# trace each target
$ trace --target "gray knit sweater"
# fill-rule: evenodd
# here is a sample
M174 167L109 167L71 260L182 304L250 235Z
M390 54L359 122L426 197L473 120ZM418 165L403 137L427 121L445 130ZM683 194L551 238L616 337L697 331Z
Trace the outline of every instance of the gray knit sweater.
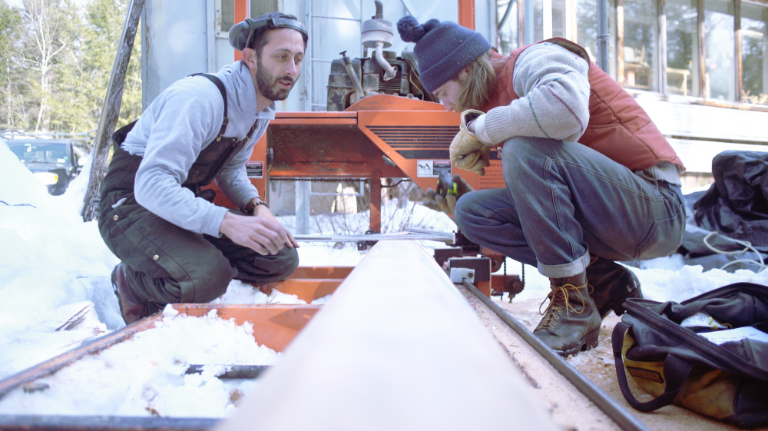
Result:
M589 103L590 85L588 77L589 65L585 59L558 45L544 42L527 48L516 60L513 78L513 86L515 93L521 97L513 101L507 106L496 107L475 121L475 131L479 139L490 146L518 136L549 138L575 143L583 134L589 121ZM650 177L667 181L673 184L680 185L679 171L677 166L668 162L662 162L644 171Z
M137 202L156 215L184 229L218 237L221 223L228 210L195 196L191 190L180 186L186 181L188 172L202 150L218 135L222 124L224 103L218 88L205 77L199 76L179 80L162 92L144 112L122 145L123 149L134 155L143 156L136 178L134 191ZM247 177L245 162L249 160L254 145L266 130L270 120L275 118L274 105L257 113L256 90L248 68L239 61L221 69L216 75L225 85L228 101L227 105L229 122L224 136L243 139L256 120L258 125L251 141L226 164L216 179L216 183L230 200L241 208L259 193Z

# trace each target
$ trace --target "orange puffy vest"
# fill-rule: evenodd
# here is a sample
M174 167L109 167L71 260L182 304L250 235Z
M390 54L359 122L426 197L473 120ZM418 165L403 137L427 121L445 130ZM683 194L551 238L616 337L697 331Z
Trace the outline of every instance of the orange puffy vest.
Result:
M587 53L581 46L562 38L554 38L542 42L555 43L575 53L590 63L588 75L590 86L589 111L590 115L588 125L578 142L601 153L634 171L646 169L662 161L667 161L684 168L683 164L665 138L639 104L612 78L589 60ZM519 97L515 92L513 86L513 77L515 61L520 54L531 45L513 50L502 66L496 69L498 84L497 92L482 111L486 112L495 107L508 105Z

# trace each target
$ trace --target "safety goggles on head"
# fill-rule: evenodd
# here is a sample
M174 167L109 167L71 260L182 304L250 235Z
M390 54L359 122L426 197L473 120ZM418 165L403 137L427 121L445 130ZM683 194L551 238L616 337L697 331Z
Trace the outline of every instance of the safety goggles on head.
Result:
M275 17L256 20L247 17L243 22L234 25L229 32L229 37L230 45L234 48L241 51L248 47L255 33L269 29L273 29L286 28L295 30L301 33L305 44L308 39L308 35L304 26L301 22L295 19L282 17Z

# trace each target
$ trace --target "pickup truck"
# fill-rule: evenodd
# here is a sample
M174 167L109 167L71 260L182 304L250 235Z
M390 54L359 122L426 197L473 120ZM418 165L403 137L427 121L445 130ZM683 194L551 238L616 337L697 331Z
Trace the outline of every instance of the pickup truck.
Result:
M30 171L46 186L51 195L60 195L65 192L69 184L79 173L82 167L78 162L82 151L77 145L81 145L75 141L59 139L55 140L49 139L14 139L5 141L9 148Z

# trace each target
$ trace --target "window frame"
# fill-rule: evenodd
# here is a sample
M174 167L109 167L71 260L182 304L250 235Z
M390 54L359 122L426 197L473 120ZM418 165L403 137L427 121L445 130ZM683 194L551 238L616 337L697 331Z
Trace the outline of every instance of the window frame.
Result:
M648 96L666 100L684 100L690 103L747 110L768 111L768 105L759 105L742 102L743 78L742 37L741 31L742 9L742 2L748 3L768 8L768 0L732 0L734 8L734 47L733 45L736 101L732 102L709 98L705 91L706 61L706 26L705 22L706 0L697 0L697 22L698 52L692 54L697 57L699 64L696 76L690 76L698 81L699 96L689 96L669 94L667 86L667 39L666 0L648 0L655 2L658 22L657 46L653 53L656 70L654 74L656 81L650 88L656 87L658 91L628 88L624 90L632 94ZM613 61L616 73L615 79L623 87L624 58L623 54L624 40L623 9L623 0L610 0L613 4L615 13L614 20L614 57ZM518 0L518 34L521 45L524 38L524 13L522 1ZM566 10L573 11L578 7L578 0L566 0ZM573 40L573 35L566 29L566 38Z

